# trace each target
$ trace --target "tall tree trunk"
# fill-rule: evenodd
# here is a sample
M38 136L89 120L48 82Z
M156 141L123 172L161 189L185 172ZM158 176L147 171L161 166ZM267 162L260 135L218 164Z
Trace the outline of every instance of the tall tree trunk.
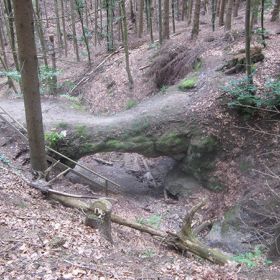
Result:
M189 0L189 4L188 15L188 25L190 25L192 20L192 16L193 4L193 0Z
M90 51L89 47L88 38L85 32L84 21L83 22L82 10L84 7L79 5L83 5L77 0L75 0L76 2L76 7L79 18L81 24L83 36L87 51L88 61L89 65L91 65L91 60Z
M49 38L51 45L51 53L52 69L55 73L57 69L56 66L56 56L55 49L54 36L50 36ZM50 87L50 92L52 95L56 95L57 93L57 76L53 74L50 80L49 89Z
M129 57L128 42L128 34L127 21L125 5L125 0L121 0L121 10L123 22L123 26L124 42L123 41L125 53L126 69L128 77L129 84L129 88L132 89L133 87L133 80L132 75L130 69Z
M95 1L94 4L94 28L95 32L94 37L94 42L95 46L97 45L98 35L98 0L93 0Z
M61 7L62 21L63 36L64 42L64 47L65 55L67 58L68 53L68 49L67 36L66 28L65 13L64 0L60 0Z
M38 0L36 0L35 4L35 8L34 15L36 20L35 24L40 42L42 50L44 63L46 68L48 67L47 53L47 49L46 47L44 35L42 23L42 19L41 15L40 8Z
M225 25L225 29L226 31L230 31L231 30L232 16L233 4L234 0L228 0L228 2L226 14Z
M252 9L251 18L251 30L253 30L254 24L255 26L258 22L258 14L260 1L258 0L253 0L251 3L251 11Z
M78 45L76 32L75 17L75 5L74 1L76 0L70 0L70 6L71 22L73 38L73 45L75 52L77 61L79 62L80 60L79 53L79 49Z
M0 40L1 54L0 56L3 57L3 61L6 66L8 66L8 62L5 48L4 35L4 31L0 20Z
M213 33L215 31L215 27L216 13L216 8L217 0L211 0L211 19L212 29Z
M262 44L264 48L266 47L265 36L264 20L264 8L265 0L261 0L261 30Z
M61 33L62 35L60 24L60 16L58 4L58 0L54 0L54 4L56 19L57 38L59 49L59 51L60 53L63 47L62 38Z
M275 3L272 13L271 20L273 22L279 20L280 4L280 0L276 0Z
M240 4L240 0L235 0L234 7L234 11L233 15L234 17L238 17L238 13Z
M152 13L151 0L147 0L147 8L149 24L149 31L150 35L151 43L154 43L153 32L153 22L152 17L153 17Z
M15 21L18 45L20 64L21 64L22 84L26 117L26 120L28 135L30 150L30 156L32 168L37 171L43 172L46 170L47 166L45 151L44 137L41 106L39 89L38 66L34 34L34 24L32 12L32 0L13 0L15 15Z
M195 4L194 15L193 26L191 34L191 38L193 39L197 37L199 32L199 28L200 12L201 0L196 0Z
M14 25L14 18L12 6L11 0L5 0L4 4L5 4L6 13L8 18L9 36L12 53L15 65L17 71L20 72L20 70L17 53L16 46L15 36Z
M246 70L247 78L249 83L252 83L252 77L251 58L250 53L251 35L250 17L251 13L251 0L246 0L245 22L245 26L246 40L245 44L246 58Z
M225 9L227 1L228 0L221 0L219 15L219 26L223 26L224 24L224 17Z
M163 40L169 39L170 35L169 26L169 0L164 0L164 5L163 9L164 7L163 20Z
M161 45L163 41L163 33L162 26L163 28L162 24L163 26L162 19L162 0L158 0L158 7L159 23L159 41Z
M144 10L144 0L139 0L139 10L138 15L139 13L138 28L138 37L141 38L143 34L143 26Z
M175 0L172 0L172 4L171 2L172 8L172 23L173 33L177 32L176 31L175 22Z

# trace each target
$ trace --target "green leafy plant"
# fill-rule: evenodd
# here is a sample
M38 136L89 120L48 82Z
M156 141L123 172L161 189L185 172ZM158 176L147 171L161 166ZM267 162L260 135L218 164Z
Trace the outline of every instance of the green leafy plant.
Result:
M0 70L0 77L6 77L11 79L17 82L20 82L21 78L21 76L20 72L19 72L15 70L11 70L13 71L3 71L1 72Z
M132 99L130 99L127 101L126 108L126 109L130 109L136 106L137 105L137 101Z
M168 88L168 86L164 85L162 85L160 89L160 92L163 94L165 94Z
M272 108L274 107L279 108L280 104L280 80L276 80L274 81L270 81L266 83L265 82L265 87L267 94L266 93L266 98L264 102L267 107Z
M55 147L61 139L65 138L67 133L66 130L64 130L60 132L54 131L49 132L45 133L45 140L49 143L51 147Z
M190 89L195 88L197 84L198 81L197 77L191 77L186 79L185 79L182 81L180 83L178 87L179 87L179 89L184 91Z
M249 252L242 254L234 256L232 259L237 262L245 265L250 268L257 266L259 263L263 263L265 261L263 255L264 255L260 247L261 246L256 246L253 252Z
M145 250L140 254L140 257L144 259L147 258L151 258L156 255L156 252L152 249L149 248Z
M6 165L9 165L10 164L10 160L5 156L6 155L0 154L0 162L1 162Z
M257 89L255 85L250 82L249 82L247 78L244 79L236 80L230 82L227 86L223 87L223 91L228 94L232 97L232 101L228 103L229 108L237 109L241 114L248 115L253 115L257 108L261 105L261 101L260 97L256 96L255 93Z
M158 229L160 226L162 218L162 216L160 215L154 214L156 215L151 215L150 217L146 218L141 218L137 219L137 222L141 224L150 226Z
M41 66L39 71L39 75L40 85L41 86L40 90L41 94L44 94L47 90L49 86L53 81L53 79L59 75L60 73L61 72L50 67L42 66Z

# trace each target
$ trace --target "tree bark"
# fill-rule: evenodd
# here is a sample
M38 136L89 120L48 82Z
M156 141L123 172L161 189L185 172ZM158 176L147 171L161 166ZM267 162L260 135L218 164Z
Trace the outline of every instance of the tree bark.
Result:
M129 86L131 90L133 87L133 80L130 68L129 56L128 43L128 35L127 20L124 0L121 0L121 10L123 22L123 35L124 42L123 40L125 52L126 70L128 76Z
M219 26L223 26L224 24L224 17L225 9L227 1L228 0L221 0L219 12Z
M199 32L199 28L200 12L201 0L196 0L195 5L194 15L193 26L191 34L191 38L193 39L197 37Z
M227 9L225 23L225 29L226 31L230 31L231 30L232 14L233 8L233 4L234 0L228 0L228 4Z
M169 39L170 35L169 26L169 0L164 0L164 6L163 23L163 40Z
M79 49L78 45L76 32L75 17L75 5L74 1L76 0L70 0L70 8L71 18L71 22L73 38L73 45L75 52L77 61L79 62L80 60L79 53Z
M26 117L29 144L30 148L30 156L32 168L37 171L43 172L46 170L47 166L45 151L44 136L42 120L42 115L40 97L38 73L38 62L37 58L34 34L34 25L32 4L32 0L13 0L14 5L16 29L19 53L19 57L21 66L22 84Z
M141 38L143 34L143 24L144 8L144 0L140 0L139 3L139 18L138 23L139 21L138 32L138 37Z
M275 3L272 13L271 20L273 22L279 20L280 4L280 0L276 0Z
M159 24L159 43L162 44L163 40L163 32L162 28L163 30L162 15L162 0L158 0L158 8Z

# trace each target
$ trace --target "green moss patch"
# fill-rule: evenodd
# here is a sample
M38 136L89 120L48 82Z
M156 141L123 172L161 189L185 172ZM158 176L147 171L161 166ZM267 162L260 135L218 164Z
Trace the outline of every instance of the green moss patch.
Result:
M197 84L198 80L196 77L190 77L192 78L183 79L185 80L181 81L178 87L180 90L185 91L189 89L195 88Z

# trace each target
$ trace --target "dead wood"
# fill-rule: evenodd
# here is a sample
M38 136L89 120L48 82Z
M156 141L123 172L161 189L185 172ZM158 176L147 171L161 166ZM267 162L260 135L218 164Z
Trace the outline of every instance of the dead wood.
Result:
M106 201L106 199L99 199L90 204L84 202L72 196L65 196L60 193L56 193L49 189L47 193L45 189L36 188L40 190L50 198L60 202L61 203L66 206L82 210L86 216L86 224L94 228L98 227L104 236L112 243L111 228L110 222L129 227L149 234L169 246L171 246L181 251L188 251L211 262L222 265L224 265L229 262L229 257L217 250L208 247L193 237L189 230L192 221L191 220L197 210L198 210L205 204L203 202L194 207L186 217L184 221L183 229L178 233L165 232L160 230L155 229L149 226L130 221L110 212L112 211L110 202ZM187 235L184 233L187 229Z
M219 70L223 70L226 75L236 74L237 73L244 72L246 68L246 61L245 50L241 49L238 53L233 56L234 57L225 63L225 65ZM253 47L250 54L251 56L251 60L252 64L256 63L263 60L264 56L260 47Z

